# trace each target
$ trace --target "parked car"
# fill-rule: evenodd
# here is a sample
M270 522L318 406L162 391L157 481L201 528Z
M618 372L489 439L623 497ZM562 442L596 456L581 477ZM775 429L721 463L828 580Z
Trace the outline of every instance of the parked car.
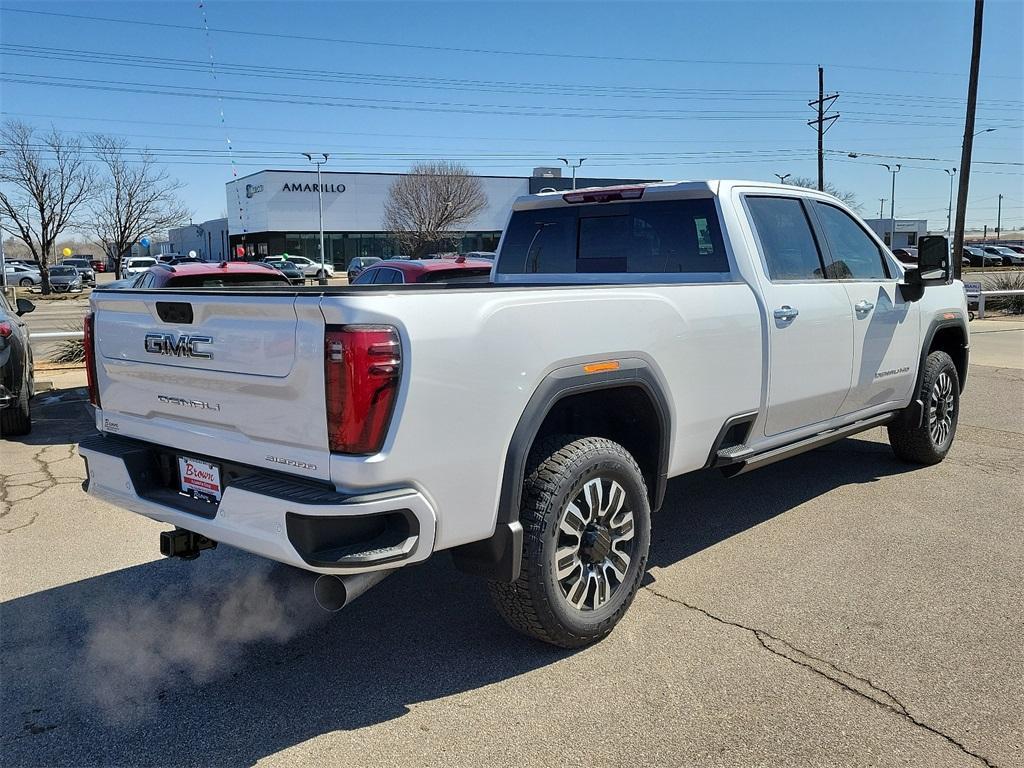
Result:
M999 257L1003 266L1009 266L1024 265L1024 256L1009 248L1004 246L985 246L983 250L987 254Z
M5 258L5 264L19 264L35 271L40 271L41 268L38 261L34 259L19 259Z
M41 274L38 270L29 268L20 263L11 263L9 262L5 264L5 274L8 285L15 285L26 288L40 285L42 281Z
M30 401L34 394L34 365L27 324L20 318L34 310L34 303L24 298L18 298L13 307L5 293L0 292L0 437L24 435L31 431L31 410Z
M964 246L964 252L970 260L970 266L975 267L1002 266L1003 262L1001 255L988 254L981 247L973 246Z
M80 291L83 286L83 282L82 277L77 268L72 266L56 265L49 268L49 280L51 289L57 293L64 293L72 291Z
M356 278L369 266L378 263L383 260L378 257L354 257L349 264L347 272L349 283L353 283Z
M85 258L72 258L63 259L60 263L62 265L75 267L81 276L84 285L88 285L95 286L96 283L95 272L89 259Z
M463 254L467 259L486 259L492 261L496 259L496 252L474 251L470 251Z
M1002 246L1010 249L1019 254L1024 255L1024 246L1012 244Z
M493 267L494 282L394 285L229 293L179 290L173 293L173 316L161 291L94 291L86 360L100 433L81 442L89 494L162 522L161 553L190 559L219 542L323 575L312 589L322 605L337 610L397 569L449 550L459 568L487 577L496 608L513 628L551 644L577 648L607 636L627 610L646 574L652 525L669 478L711 467L733 476L885 424L895 457L921 465L942 462L954 440L968 361L967 310L963 283L951 279L946 238L921 238L918 268L904 268L860 218L834 197L811 189L757 182L711 181L653 184L526 196L515 202ZM395 279L410 264L393 260L366 269ZM845 455L876 475L878 458ZM452 262L419 265L421 269L452 269ZM189 325L170 319L187 307Z
M113 286L117 288L146 289L151 288L215 288L252 286L269 287L290 285L290 281L273 266L257 262L201 262L175 265L159 264L131 279L129 283Z
M367 268L353 281L353 285L426 283L441 282L487 282L491 273L493 264L483 259L470 259L460 256L454 259L396 260L381 261Z
M903 248L897 248L892 251L893 255L902 263L912 265L917 263L918 249L914 247L905 247Z
M106 263L104 259L92 257L87 257L95 273L106 273Z
M319 261L314 261L308 258L301 256L287 256L286 259L297 265L302 270L305 277L309 278L334 277L334 266L329 262L322 265Z
M156 259L149 257L128 257L122 261L120 278L123 279L144 272L158 263Z
M302 269L296 264L287 259L279 259L275 261L262 262L282 273L292 285L303 285L305 282L305 276Z

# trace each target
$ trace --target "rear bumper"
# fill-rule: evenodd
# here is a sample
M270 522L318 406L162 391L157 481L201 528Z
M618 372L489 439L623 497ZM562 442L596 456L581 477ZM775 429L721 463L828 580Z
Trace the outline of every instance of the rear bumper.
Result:
M87 467L86 490L92 495L151 519L198 533L220 543L233 546L273 560L318 573L347 574L391 568L423 560L432 553L436 527L435 510L418 490L407 488L352 494L337 493L335 489L252 468L243 468L236 478L225 480L221 502L209 505L183 497L161 480L156 457L167 450L144 442L112 436L97 436L78 445Z

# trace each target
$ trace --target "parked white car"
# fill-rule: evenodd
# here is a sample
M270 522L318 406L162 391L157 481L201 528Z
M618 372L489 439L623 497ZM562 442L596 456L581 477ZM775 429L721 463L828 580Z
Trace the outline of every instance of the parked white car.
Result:
M149 257L130 257L123 260L119 279L125 279L139 274L146 271L157 264L157 259Z
M98 436L81 443L90 494L174 527L161 536L161 552L190 558L220 542L319 574L314 592L325 607L340 608L392 571L448 550L462 569L484 576L499 611L513 628L558 646L578 647L606 636L627 610L646 572L651 529L669 478L710 467L734 476L884 424L896 459L918 464L939 463L953 443L967 371L969 338L963 283L953 280L945 238L921 237L917 267L903 266L852 211L830 195L797 187L753 182L707 181L579 190L518 198L501 240L490 283L374 285L307 290L286 287L253 293L177 290L93 291L85 341Z
M302 256L287 256L286 259L295 264L301 269L305 277L309 278L334 277L334 267L330 262L321 265L321 263Z

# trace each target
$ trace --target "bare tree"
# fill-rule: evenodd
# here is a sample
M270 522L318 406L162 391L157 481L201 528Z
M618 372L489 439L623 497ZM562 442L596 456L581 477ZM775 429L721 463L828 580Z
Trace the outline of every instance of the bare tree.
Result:
M48 266L55 242L60 234L77 223L76 217L82 207L94 194L96 186L94 169L87 162L80 140L62 133L53 128L45 135L38 136L35 128L21 121L7 121L0 129L0 229L7 231L23 243L40 266L43 294L50 293Z
M403 247L413 257L423 256L431 247L442 247L455 240L457 231L487 206L487 199L479 179L471 174L465 166L449 161L437 161L413 165L409 174L399 178L391 185L385 205L383 228L397 235Z
M824 185L824 191L828 194L834 196L853 210L858 212L862 209L862 205L858 199L855 193L847 191L841 190L830 182L826 181ZM813 189L817 189L817 180L806 177L791 177L786 183L796 186Z
M190 212L177 195L183 184L169 176L165 169L157 165L154 157L145 151L137 156L122 139L100 134L92 135L94 150L105 174L99 193L91 206L91 228L97 241L114 259L115 274L121 275L121 258L145 235L160 233L188 222Z

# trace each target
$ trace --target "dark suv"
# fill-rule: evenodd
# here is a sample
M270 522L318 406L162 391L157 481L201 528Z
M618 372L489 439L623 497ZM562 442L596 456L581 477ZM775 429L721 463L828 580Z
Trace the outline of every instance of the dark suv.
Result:
M94 287L96 283L95 271L89 258L79 258L74 257L63 259L60 263L61 266L71 266L76 268L81 276L83 284Z
M0 292L0 437L27 434L31 429L30 399L34 394L34 368L27 327L20 317L34 310L34 303L20 297L13 308L4 292Z

